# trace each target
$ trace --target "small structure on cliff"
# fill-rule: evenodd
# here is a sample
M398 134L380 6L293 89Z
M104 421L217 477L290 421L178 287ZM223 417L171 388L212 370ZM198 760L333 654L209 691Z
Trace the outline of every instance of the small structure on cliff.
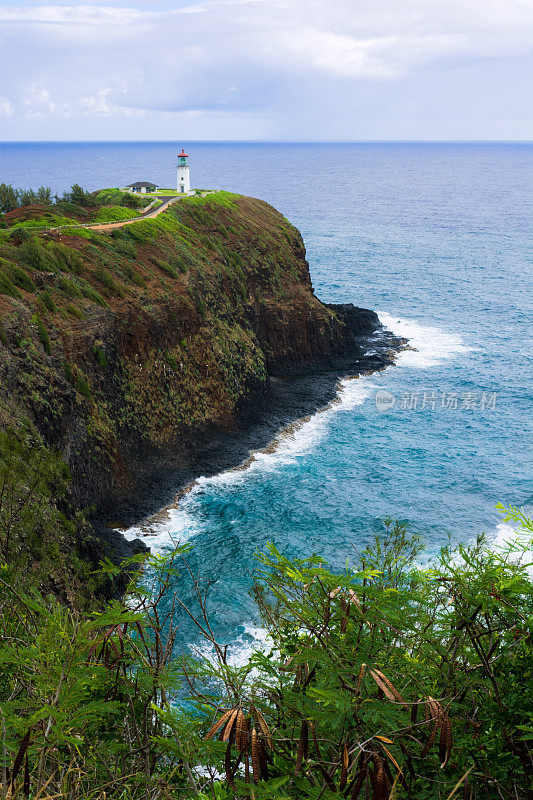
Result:
M152 192L158 188L158 186L150 182L144 181L139 181L128 185L124 188L134 193L143 194L143 193Z
M190 191L190 181L188 157L183 148L182 149L181 153L178 154L177 171L177 191L181 194L188 194Z

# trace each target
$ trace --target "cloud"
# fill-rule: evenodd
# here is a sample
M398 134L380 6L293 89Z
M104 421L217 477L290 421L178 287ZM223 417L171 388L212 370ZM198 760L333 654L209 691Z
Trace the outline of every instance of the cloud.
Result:
M409 80L418 85L420 76L437 71L453 71L467 64L524 57L533 49L533 0L358 0L356 6L352 0L224 0L190 3L178 9L132 0L128 6L111 4L14 6L0 9L5 57L12 69L3 89L7 106L14 115L43 116L126 117L143 112L242 114L286 117L318 105L331 108L331 99L355 106L367 87Z
M6 98L0 96L0 117L12 117L14 114L14 106L12 102Z

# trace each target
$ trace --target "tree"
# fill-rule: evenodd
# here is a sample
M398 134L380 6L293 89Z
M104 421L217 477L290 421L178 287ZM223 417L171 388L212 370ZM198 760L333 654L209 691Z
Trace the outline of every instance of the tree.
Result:
M1 182L0 187L0 210L5 213L13 210L19 206L18 191L12 186Z

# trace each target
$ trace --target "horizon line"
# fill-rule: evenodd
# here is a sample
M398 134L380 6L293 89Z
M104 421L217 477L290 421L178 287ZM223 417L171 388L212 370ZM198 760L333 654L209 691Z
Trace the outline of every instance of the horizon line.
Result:
M172 144L178 141L187 143L206 144L297 144L303 145L324 144L334 145L339 144L490 144L533 144L533 139L354 139L325 139L309 140L287 139L190 139L186 138L180 139L173 139L45 139L41 140L29 139L15 140L17 139L0 140L0 145L9 144L159 144Z

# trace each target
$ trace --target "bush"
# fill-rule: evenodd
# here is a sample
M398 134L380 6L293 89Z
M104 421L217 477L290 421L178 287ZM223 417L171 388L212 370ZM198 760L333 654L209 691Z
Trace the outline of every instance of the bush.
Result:
M71 188L71 192L65 192L61 199L63 202L70 203L76 206L87 207L97 207L99 204L97 197L85 190L78 184L74 184Z
M32 317L32 321L37 327L38 337L46 353L49 355L51 354L51 345L47 329L42 320L39 316L35 315Z
M92 394L90 386L84 374L79 369L75 374L74 385L77 391L88 400L92 399Z
M88 283L80 279L81 289L83 296L102 307L106 307L109 305L104 298Z
M35 291L36 287L32 279L27 272L15 264L0 258L0 267L5 278L4 284L6 288L5 294L10 294L9 287L13 285L26 291L31 292ZM19 292L17 296L21 296Z
M129 280L136 285L142 288L148 287L146 281L142 275L133 269L130 265L125 265L127 266L122 267L122 271Z
M85 318L85 314L80 308L73 304L68 304L67 308L67 312L69 313L76 318L80 320L82 320Z
M205 320L206 314L206 304L203 298L199 298L196 307L198 312Z
M108 289L111 294L121 297L123 294L122 290L118 284L114 280L112 276L106 269L102 267L98 267L95 271L95 277Z
M158 258L154 259L156 264L162 271L168 275L173 278L177 278L177 272L175 268L167 261Z
M21 299L22 295L11 279L6 269L0 265L0 293L17 299Z
M107 370L108 364L104 349L101 344L95 344L93 347L93 353L99 365L103 370Z
M60 290L69 297L74 298L81 298L83 294L82 290L78 283L63 275L59 275L57 278L57 284Z
M57 313L57 307L49 291L45 290L38 295L42 301L47 309L52 313Z
M75 381L74 371L72 366L71 366L69 362L64 362L64 372L66 380L72 385L74 385Z
M122 240L116 241L115 247L116 251L125 256L136 259L137 255L135 245L130 241Z

